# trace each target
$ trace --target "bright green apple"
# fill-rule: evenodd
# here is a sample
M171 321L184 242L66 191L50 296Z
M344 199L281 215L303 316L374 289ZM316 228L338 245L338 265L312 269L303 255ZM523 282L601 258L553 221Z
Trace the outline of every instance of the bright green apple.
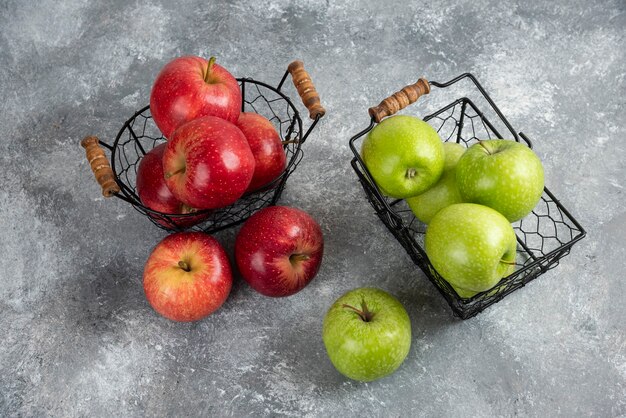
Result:
M433 185L439 178L442 172L444 163L444 153L442 143L438 134L429 124L415 117L404 115L397 115L385 119L371 130L363 142L361 150L361 155L368 170L376 183L385 195L396 198L405 198L417 195L423 192Z
M444 168L441 176L437 183L420 195L406 199L408 205L417 219L427 224L438 211L452 204L463 202L456 184L455 169L459 160L467 148L465 146L452 142L447 142L443 144L444 152Z
M512 273L515 267L516 247L516 238L513 228L506 218L498 212L485 206L469 203L461 203L446 207L436 214L427 228L425 236L425 250L430 261L439 274L454 287L466 292L481 292L490 289L504 277Z
M511 222L515 222L530 213L539 201L543 192L544 184L544 175L542 163L535 153L525 145L511 140L498 140L483 140L471 146L459 160L456 171L456 178L459 191L464 201L481 204L493 208L502 214Z
M409 352L411 341L411 325L407 312L399 301L388 293L376 288L359 288L348 292L335 301L325 316L323 324L323 339L329 358L336 369L348 378L360 381L372 381L393 373L402 363Z

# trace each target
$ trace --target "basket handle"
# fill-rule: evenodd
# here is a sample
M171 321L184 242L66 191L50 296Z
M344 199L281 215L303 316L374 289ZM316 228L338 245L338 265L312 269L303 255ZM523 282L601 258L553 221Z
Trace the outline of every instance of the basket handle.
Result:
M377 106L369 108L369 113L378 124L383 118L396 114L400 110L417 101L419 97L430 92L430 83L424 78L420 78L416 83L406 86L397 92L385 99Z
M293 82L305 107L309 110L309 115L312 120L325 115L326 111L320 102L320 98L311 79L310 75L306 72L302 61L296 60L291 63L288 67L288 70L292 77Z
M81 145L86 151L86 157L89 163L97 181L101 187L103 196L109 197L120 191L120 187L116 182L113 172L101 146L99 144L99 139L95 136L87 136L81 141Z

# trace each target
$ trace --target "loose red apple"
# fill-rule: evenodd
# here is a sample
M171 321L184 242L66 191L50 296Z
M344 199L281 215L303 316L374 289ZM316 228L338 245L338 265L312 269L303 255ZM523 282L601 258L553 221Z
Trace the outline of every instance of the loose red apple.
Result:
M194 56L186 56L174 59L164 66L158 75L151 90L150 103L150 110L154 121L165 137L169 139L174 130L184 123L200 117L210 115L222 118L233 123L237 121L242 106L242 95L236 79L224 68L216 64L214 56L208 61L202 58Z
M262 294L275 297L289 296L303 289L317 274L322 260L323 250L323 238L321 228L313 218L302 210L281 206L270 206L252 215L245 223L238 234L235 244L235 258L241 274L251 287Z
M181 232L170 235L164 239L154 248L145 265L143 279L146 298L155 311L167 318L176 321L196 321L208 316L220 307L228 297L232 286L232 274L226 253L217 241L209 235L199 232Z
M166 144L162 143L150 151L142 158L138 168L137 174L136 185L138 195L142 203L147 207L152 210L168 214L172 222L165 218L155 214L149 215L160 224L168 228L179 227L184 228L192 226L202 221L207 218L208 214L200 214L196 216L175 216L178 214L191 214L197 210L177 200L166 185L162 165L162 159Z
M167 144L163 157L163 167L167 186L177 199L192 207L202 209L210 209L227 206L235 202L247 189L254 173L255 163L253 154L244 135L234 124L213 116L206 116L186 123L176 130Z
M256 190L269 183L280 175L286 167L286 157L280 137L273 124L266 118L256 113L242 112L236 124L247 139L255 159L255 169L253 177L247 191Z

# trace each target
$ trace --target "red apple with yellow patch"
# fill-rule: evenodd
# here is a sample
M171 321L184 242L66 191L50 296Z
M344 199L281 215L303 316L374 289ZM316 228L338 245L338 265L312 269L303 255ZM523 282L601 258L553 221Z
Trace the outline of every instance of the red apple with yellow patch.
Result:
M221 307L229 295L232 285L232 274L226 253L217 241L209 235L201 232L180 232L168 236L156 246L147 260L144 270L143 281L146 298L155 311L168 319L185 322L203 319Z

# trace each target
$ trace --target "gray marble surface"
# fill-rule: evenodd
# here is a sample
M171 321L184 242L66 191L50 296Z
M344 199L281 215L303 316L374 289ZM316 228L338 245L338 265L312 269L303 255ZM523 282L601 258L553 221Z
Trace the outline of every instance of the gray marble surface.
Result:
M399 1L113 1L0 1L0 167L0 379L0 416L553 416L624 416L626 412L626 245L625 178L626 6L623 0L518 2L496 0L411 2ZM152 80L165 61L182 54L214 55L237 76L250 76L276 83L291 59L303 58L329 113L305 145L305 158L290 180L281 202L305 209L321 223L326 239L326 256L318 277L301 293L285 299L270 299L255 293L238 277L229 300L215 315L194 324L173 323L156 315L144 299L141 280L144 261L164 234L120 199L103 199L78 144L87 133L112 139L128 116L147 103ZM475 73L517 129L529 134L545 165L547 185L590 233L559 266L471 320L456 320L442 298L374 215L349 165L348 138L368 124L367 107L420 76L442 81L467 71ZM337 373L327 359L321 339L322 318L329 305L346 290L366 285L376 286L395 294L407 308L413 327L413 345L404 365L392 376L370 384L350 382ZM406 112L423 116L441 100L451 100L459 92L439 90ZM237 230L215 235L230 253Z

